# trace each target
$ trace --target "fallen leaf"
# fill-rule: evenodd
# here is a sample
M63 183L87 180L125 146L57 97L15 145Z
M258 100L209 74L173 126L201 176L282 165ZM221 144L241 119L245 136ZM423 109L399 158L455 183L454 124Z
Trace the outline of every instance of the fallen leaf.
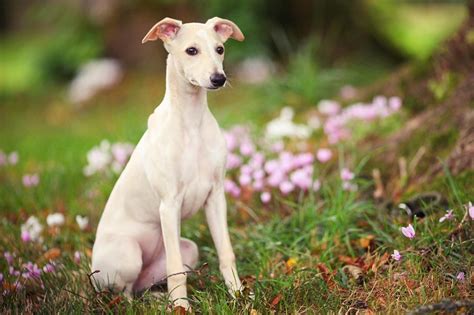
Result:
M118 304L122 301L122 297L120 296L116 296L115 298L111 300L108 304L109 307L112 307Z
M359 239L359 243L360 247L365 248L363 249L369 248L369 247L371 243L375 238L375 236L373 235L366 235L368 236Z
M279 293L276 297L275 295L275 299L274 297L270 304L271 308L273 308L279 303L282 298L283 297L281 293Z
M295 258L289 258L286 262L285 264L286 268L286 272L287 274L290 273L297 264L297 259Z
M58 258L61 254L61 250L58 248L51 248L45 253L44 254L44 258L47 260L54 260Z

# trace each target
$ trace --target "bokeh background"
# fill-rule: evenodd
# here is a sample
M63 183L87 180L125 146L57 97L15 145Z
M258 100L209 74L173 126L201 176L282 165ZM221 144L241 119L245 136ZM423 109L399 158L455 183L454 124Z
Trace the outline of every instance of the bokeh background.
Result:
M190 275L189 290L194 310L204 313L327 313L400 314L432 302L449 311L472 303L474 279L473 245L474 145L474 1L328 0L231 0L1 0L0 5L0 248L3 252L0 261L0 313L146 313L166 312L168 306L150 295L130 301L120 295L96 293L87 278L95 230L106 201L134 146L145 131L148 117L163 98L165 83L165 51L160 41L141 44L142 38L157 21L167 16L187 22L203 22L215 16L233 20L245 34L245 42L227 41L225 67L230 83L225 88L209 94L209 107L233 144L229 154L226 187L230 228L240 275L247 288L239 301L231 300L220 277L217 257L202 212L183 224L182 235L195 240L200 249L202 269ZM249 289L257 295L254 301L249 298Z

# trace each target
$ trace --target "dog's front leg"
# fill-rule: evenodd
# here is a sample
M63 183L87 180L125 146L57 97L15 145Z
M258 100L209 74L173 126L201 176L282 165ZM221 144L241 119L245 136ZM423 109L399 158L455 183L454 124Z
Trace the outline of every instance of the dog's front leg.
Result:
M173 301L174 306L180 306L189 309L189 304L187 299L186 284L186 276L180 249L180 213L181 203L174 200L162 201L160 208L160 216L166 260L167 285L171 301Z
M236 292L241 290L241 283L238 275L235 261L235 257L230 240L227 222L227 210L223 184L218 184L213 189L207 201L205 209L207 220L213 240L215 244L219 259L220 269L230 293L234 297Z

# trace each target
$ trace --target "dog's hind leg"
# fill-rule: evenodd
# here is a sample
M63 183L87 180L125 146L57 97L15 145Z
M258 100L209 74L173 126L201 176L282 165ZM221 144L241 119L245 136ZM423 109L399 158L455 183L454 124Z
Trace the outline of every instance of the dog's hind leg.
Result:
M142 266L142 251L138 243L134 239L127 237L122 237L111 236L97 240L94 246L94 252L92 264L92 271L99 271L93 275L93 282L97 289L102 290L107 288L115 292L123 291L125 295L131 297L133 290L133 286L139 276Z
M134 292L141 292L155 285L159 282L163 282L163 285L166 285L166 255L164 249L161 253L157 255L154 261L143 269L133 288ZM184 268L186 270L194 269L196 266L199 258L197 245L192 241L181 237L180 242L180 249L183 260Z

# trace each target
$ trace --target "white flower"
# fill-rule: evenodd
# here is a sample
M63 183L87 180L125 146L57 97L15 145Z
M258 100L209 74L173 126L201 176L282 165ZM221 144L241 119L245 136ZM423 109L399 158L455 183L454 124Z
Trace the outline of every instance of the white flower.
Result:
M63 214L61 213L52 213L54 214L49 214L46 219L48 226L52 227L56 226L60 226L64 225L65 221L65 218Z
M22 233L24 232L28 233L31 240L36 241L40 241L42 240L40 235L43 229L43 227L39 222L38 218L34 216L30 216L25 223L21 225L21 229Z
M107 168L112 159L111 152L110 154L109 149L107 146L108 142L102 142L100 146L96 146L91 149L87 154L88 165L84 169L84 173L86 176L90 176L98 172L103 171Z
M84 230L88 227L89 221L88 217L84 216L77 215L75 218L76 222L78 225L80 230Z
M302 139L306 139L310 136L312 132L312 128L306 125L302 124L296 124L292 121L294 114L294 110L290 107L284 107L281 112L279 117L270 121L266 127L266 138L272 140L277 140L281 139L285 137Z
M69 98L72 103L80 103L86 101L94 96L98 91L112 86L121 80L123 73L122 67L118 61L113 59L100 59L91 61L83 65L77 75L73 80L69 88Z

